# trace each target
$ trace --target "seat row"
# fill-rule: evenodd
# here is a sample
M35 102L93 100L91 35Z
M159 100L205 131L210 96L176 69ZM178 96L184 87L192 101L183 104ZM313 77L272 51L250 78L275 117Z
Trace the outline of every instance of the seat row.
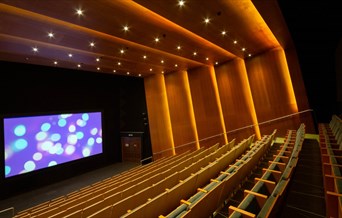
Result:
M272 161L269 161L269 165L268 168L263 168L263 175L259 178L254 178L255 182L254 186L249 190L244 190L245 197L243 199L237 207L230 205L228 209L229 211L229 218L246 217L268 217L273 216L279 203L280 203L291 178L291 176L297 164L299 154L304 140L305 130L305 125L301 124L297 131L295 130L288 130L286 135L284 144L280 148Z
M150 164L145 166L137 167L124 173L112 177L80 189L65 196L62 196L40 204L18 213L15 217L20 217L35 216L40 217L51 215L66 209L75 208L77 204L81 208L91 205L95 202L97 202L101 199L112 198L116 198L112 195L118 196L118 200L125 196L121 194L123 190L127 190L136 185L141 185L142 181L149 180L151 183L159 180L164 177L166 177L169 169L178 170L177 166L180 168L185 166L191 164L191 161L195 161L213 152L218 148L218 144L205 149L203 148L191 152L187 152L157 161L153 164ZM128 191L124 194L129 195ZM147 181L144 185L148 185Z
M336 115L333 115L331 121L328 123L318 123L319 133L319 138L321 153L322 163L322 167L324 182L325 193L326 203L326 207L327 217L342 217L342 146L342 122L341 118Z
M270 135L263 136L261 140L257 141L243 154L237 159L236 159L234 164L228 165L220 164L221 160L224 164L224 158L217 160L218 165L223 165L217 173L203 186L197 186L197 190L195 190L194 194L187 199L180 199L180 205L171 212L164 216L158 216L161 217L173 218L188 217L212 217L215 212L221 207L234 190L255 166L259 159L263 156L273 140L276 130Z

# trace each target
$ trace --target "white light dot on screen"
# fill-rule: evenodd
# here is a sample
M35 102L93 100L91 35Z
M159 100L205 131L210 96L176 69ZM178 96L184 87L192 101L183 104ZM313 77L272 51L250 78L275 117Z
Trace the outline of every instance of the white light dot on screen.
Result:
M72 155L75 151L75 147L72 145L68 145L65 150L65 153L68 155Z
M5 166L5 175L8 176L6 175L10 174L11 170L11 167L9 166Z
M93 146L95 142L94 138L90 137L92 138L89 138L87 143L89 146Z
M75 132L76 130L76 126L74 125L70 125L68 129L69 129L69 132Z
M60 155L63 154L64 150L62 147L63 146L59 143L56 143L55 146L57 150L56 154Z
M36 138L37 141L42 141L46 139L47 137L47 133L45 132L41 132L37 133L35 138Z
M50 138L52 141L56 142L60 140L61 139L61 135L57 133L55 133L51 135Z
M23 136L26 132L26 127L23 125L19 125L15 127L14 132L15 135L21 137L19 136Z
M15 141L14 146L15 150L18 151L25 149L28 145L28 142L24 139L19 139Z
M86 123L84 120L80 119L78 119L76 123L77 123L78 126L83 127L87 124Z
M72 134L68 136L67 141L68 143L72 145L76 144L78 139L77 140L77 135L73 134Z
M35 163L32 161L27 161L24 165L25 170L28 171L33 171L36 167Z
M53 145L54 144L50 141L46 141L42 143L41 146L42 150L47 151L51 150L50 149Z
M84 137L84 133L79 131L79 132L76 133L77 139L82 139Z
M43 132L49 131L50 127L51 129L51 124L49 123L45 123L41 125L41 131L45 131Z
M37 152L33 155L33 159L36 161L37 161L41 160L43 156L42 153L38 152Z
M60 117L64 119L69 117L73 115L69 114L61 114Z
M98 131L98 129L96 128L92 128L94 129L91 129L90 133L93 135L96 135Z
M85 121L89 120L89 114L85 113L83 114L82 115L82 119Z
M58 124L60 127L64 127L66 124L67 123L65 119L59 119Z
M96 137L96 141L98 144L102 143L102 139L103 138L99 137L97 139Z
M58 150L58 147L56 146L52 146L51 148L50 146L49 153L52 154L56 154Z
M82 152L83 156L86 157L90 156L91 151L90 150L89 148L84 148Z
M50 167L53 166L57 165L57 162L56 161L53 161L49 162L48 166Z

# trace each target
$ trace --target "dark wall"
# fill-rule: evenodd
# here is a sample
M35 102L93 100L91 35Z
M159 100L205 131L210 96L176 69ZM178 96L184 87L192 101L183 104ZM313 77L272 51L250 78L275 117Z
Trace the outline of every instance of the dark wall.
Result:
M59 68L7 62L0 62L1 73L0 76L0 100L1 102L0 113L1 118L8 116L36 115L42 113L46 114L51 113L68 112L103 111L103 137L104 153L93 157L89 157L81 160L18 176L12 178L4 179L4 162L3 157L0 161L1 174L0 179L0 196L3 198L58 181L113 163L121 161L121 152L120 131L145 131L141 114L147 111L146 106L143 78L127 77ZM4 156L3 152L3 136L1 136L2 147L0 151L1 158ZM1 120L1 135L3 132L3 125Z

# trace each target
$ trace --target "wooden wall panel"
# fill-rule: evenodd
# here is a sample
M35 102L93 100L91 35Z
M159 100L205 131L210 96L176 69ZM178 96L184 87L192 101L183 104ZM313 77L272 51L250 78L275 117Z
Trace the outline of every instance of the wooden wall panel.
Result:
M160 74L155 74L155 75L148 77L144 79L145 90L149 121L151 142L152 146L152 150L154 159L158 159L162 157L169 156L175 154L171 124L169 109L168 104L165 84L164 75Z
M219 101L220 101L218 94L217 85L215 77L215 73L213 67L201 67L188 71L188 75L195 117L198 135L200 142L200 146L210 146L218 142L222 145L226 143L224 131L225 127Z
M262 134L269 134L274 127L282 128L284 129L296 126L298 121L290 118L291 117L275 122L266 122L266 121L288 115L298 112L298 110L291 79L288 68L284 52L282 48L276 48L247 60L246 63L246 67L252 94L260 129Z
M228 135L230 139L236 138L237 142L254 134L260 139L260 132L257 124L257 120L253 101L248 80L244 60L235 58L236 59L215 67L216 78L220 95L222 109ZM252 127L245 128L243 127L252 126Z
M169 108L172 127L172 131L174 139L175 150L177 154L181 153L187 150L195 150L199 148L196 124L194 114L187 72L185 71L180 71L165 75L165 79L167 94Z

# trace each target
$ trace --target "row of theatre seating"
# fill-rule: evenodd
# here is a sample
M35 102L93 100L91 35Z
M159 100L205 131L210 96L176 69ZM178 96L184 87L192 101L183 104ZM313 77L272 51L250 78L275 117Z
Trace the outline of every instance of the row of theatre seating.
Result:
M342 118L336 115L333 115L331 121L328 123L318 123L319 131L319 139L321 152L322 162L322 167L324 182L325 193L326 203L326 207L327 217L342 217Z
M294 168L296 165L299 152L304 139L305 127L303 123L297 131L293 130L289 130L284 144L278 152L278 154L274 156L274 160L269 162L269 167L263 169L263 174L261 178L255 178L255 186L250 190L244 190L245 197L237 207L229 206L229 217L257 217L268 217L274 209L274 206L282 195L288 183ZM270 148L273 139L276 132L276 129L271 135L265 136L254 144L251 148L234 163L221 172L206 185L201 188L198 188L196 193L186 200L181 200L181 205L167 215L161 217L213 217L220 208L228 205L224 203L239 185L252 171Z
M202 148L195 151L190 151L153 162L149 164L137 167L120 174L96 183L64 196L45 202L16 214L14 218L39 217L49 217L54 218L65 217L69 218L98 217L121 217L125 218L130 217L208 217L213 215L239 186L246 176L250 173L272 144L276 131L275 129L272 134L263 136L261 140L255 140L254 134L236 144L235 139L224 145L216 144L208 148ZM253 213L248 208L256 201L260 206L260 214L267 214L272 210L274 205L286 186L295 165L304 135L304 124L297 130L289 130L284 144L267 169L265 167L263 177L255 179L256 183L255 188L245 191L246 199L237 207L230 207L232 217L238 217ZM271 195L267 198L263 195L266 188Z

